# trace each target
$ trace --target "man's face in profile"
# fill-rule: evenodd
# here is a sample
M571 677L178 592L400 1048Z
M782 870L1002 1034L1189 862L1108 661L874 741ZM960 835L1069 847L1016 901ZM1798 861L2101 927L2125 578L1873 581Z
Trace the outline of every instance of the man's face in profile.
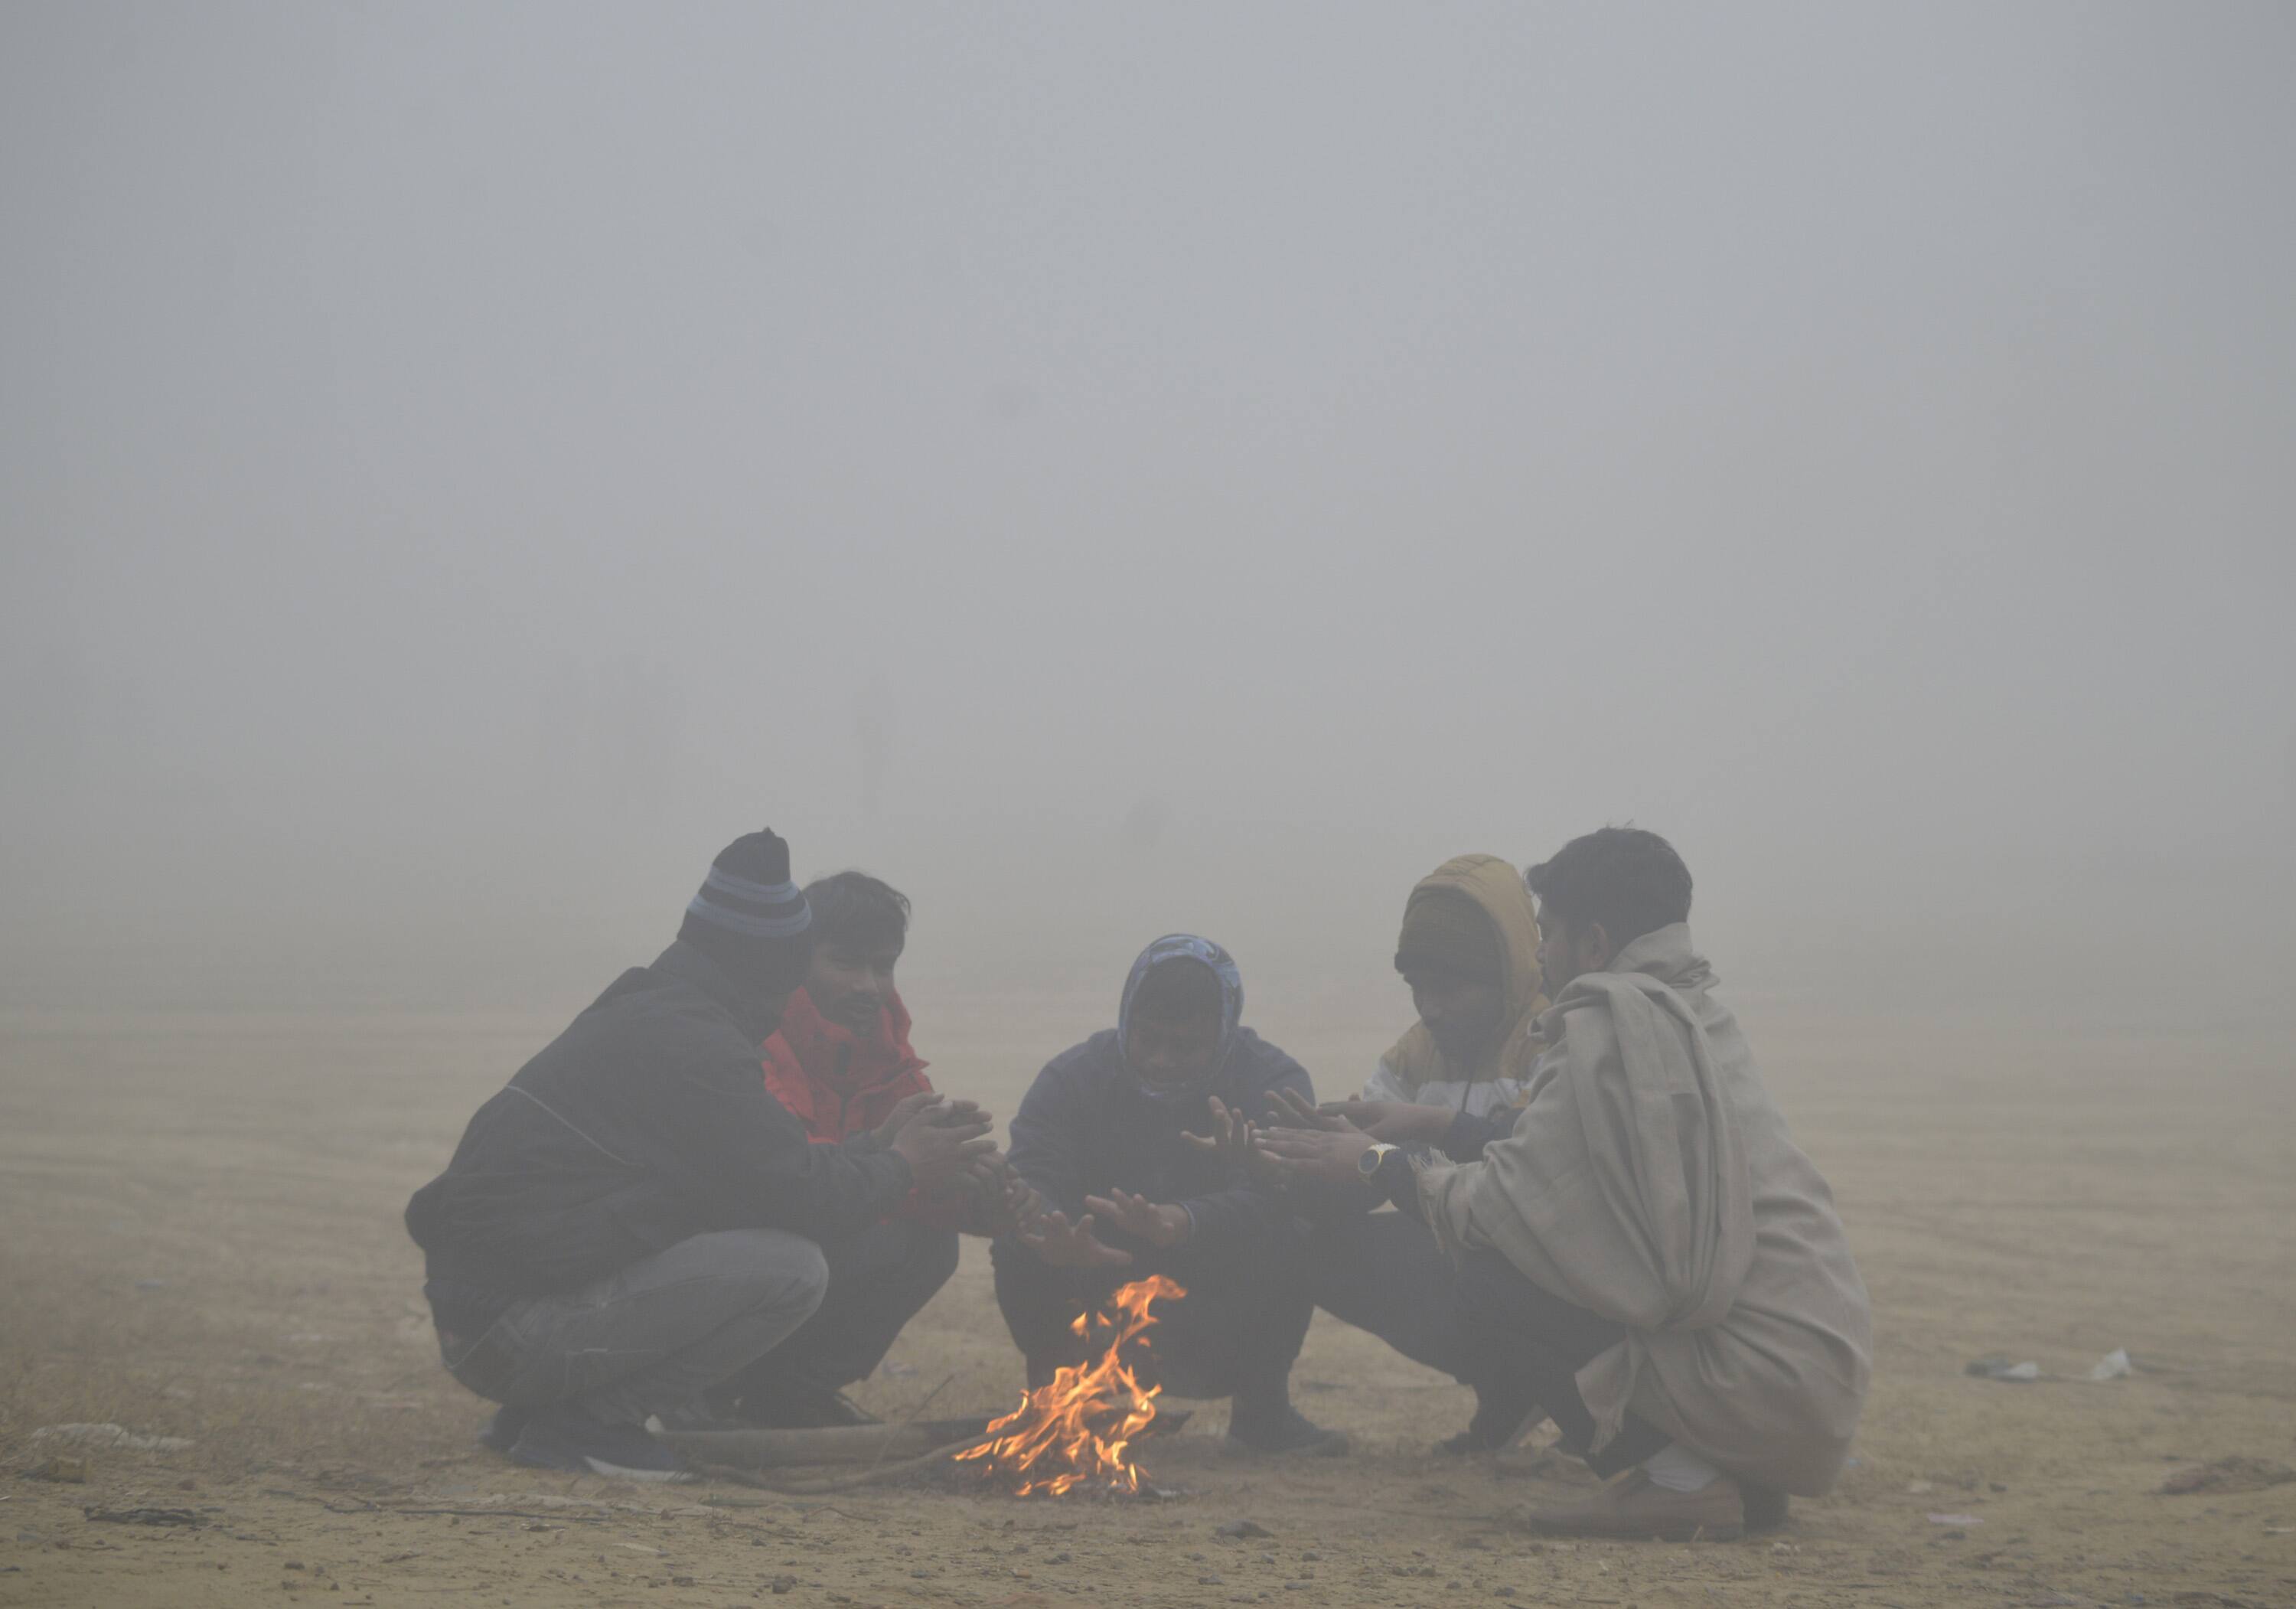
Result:
M1564 987L1578 976L1607 965L1607 946L1587 943L1587 936L1575 934L1562 917L1541 902L1535 912L1541 938L1537 954L1547 997L1557 998ZM1592 936L1599 941L1602 932L1598 926Z

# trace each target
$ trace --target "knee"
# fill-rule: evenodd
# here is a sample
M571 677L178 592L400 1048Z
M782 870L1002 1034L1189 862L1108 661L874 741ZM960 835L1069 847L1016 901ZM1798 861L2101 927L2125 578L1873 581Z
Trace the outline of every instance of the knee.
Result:
M711 1249L724 1277L742 1289L747 1308L795 1315L800 1323L820 1306L830 1283L829 1265L820 1247L812 1241L790 1232L774 1229L746 1229L718 1232L705 1238L718 1244Z

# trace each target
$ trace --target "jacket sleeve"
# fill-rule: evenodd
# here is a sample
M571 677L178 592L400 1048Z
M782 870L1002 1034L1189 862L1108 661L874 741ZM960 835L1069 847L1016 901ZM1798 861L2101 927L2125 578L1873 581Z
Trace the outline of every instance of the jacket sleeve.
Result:
M1008 1157L1013 1169L1051 1205L1074 1220L1082 1211L1086 1186L1083 1177L1085 1112L1073 1071L1057 1059L1040 1071L1010 1123Z
M1480 1160L1486 1146L1511 1136L1521 1109L1512 1106L1502 1106L1481 1117L1472 1116L1464 1110L1456 1113L1439 1145L1453 1162L1464 1162Z
M1284 1208L1280 1194L1246 1179L1238 1179L1223 1189L1180 1202L1190 1219L1189 1244L1213 1245L1259 1230ZM1292 1089L1311 1103L1315 1100L1312 1081L1303 1066L1272 1048L1267 1053L1273 1063L1257 1080L1253 1093L1262 1104L1278 1089Z
M678 1153L691 1162L685 1186L701 1201L709 1220L724 1227L781 1227L818 1241L852 1233L877 1221L900 1203L913 1183L907 1162L892 1151L863 1152L838 1144L813 1144L802 1124L767 1092L754 1059L731 1055L700 1058L672 1074L662 1092L677 1130Z

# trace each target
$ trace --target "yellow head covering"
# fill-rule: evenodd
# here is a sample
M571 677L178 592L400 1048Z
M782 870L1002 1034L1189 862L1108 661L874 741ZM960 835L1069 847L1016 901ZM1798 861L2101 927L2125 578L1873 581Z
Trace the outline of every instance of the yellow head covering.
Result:
M1415 1022L1384 1058L1396 1080L1410 1089L1429 1082L1525 1079L1546 1043L1538 1031L1538 1018L1548 1006L1536 955L1539 939L1532 898L1515 867L1499 857L1472 853L1448 860L1414 887L1414 902L1439 893L1464 896L1488 916L1499 939L1506 1025L1496 1044L1471 1066L1455 1066L1443 1055L1424 1023Z

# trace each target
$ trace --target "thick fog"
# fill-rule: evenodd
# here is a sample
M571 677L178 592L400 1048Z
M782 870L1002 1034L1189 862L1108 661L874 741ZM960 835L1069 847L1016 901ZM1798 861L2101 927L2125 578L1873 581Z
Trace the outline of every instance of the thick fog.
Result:
M1879 1010L2021 1007L2151 1026L2214 1014L2284 1029L2296 932L2296 13L2277 4L1960 7L171 5L14 3L0 13L0 1001L17 1006L556 1006L654 953L721 843L766 824L792 839L801 875L862 865L917 898L911 969L953 989L1106 984L1154 932L1206 931L1294 999L1382 990L1409 882L1464 850L1530 862L1606 821L1668 833L1700 880L1694 926L1734 988Z

